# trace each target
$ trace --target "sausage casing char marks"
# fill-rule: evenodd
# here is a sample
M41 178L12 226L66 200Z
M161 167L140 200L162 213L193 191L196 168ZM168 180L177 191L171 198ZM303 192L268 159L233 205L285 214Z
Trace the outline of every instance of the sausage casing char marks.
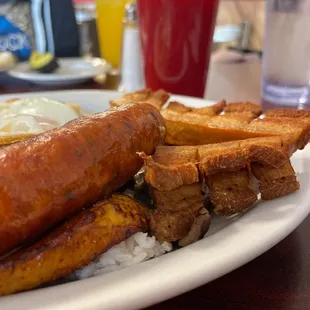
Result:
M38 236L83 207L88 206L108 195L131 178L141 167L143 162L136 153L143 150L146 154L151 154L156 146L164 140L164 122L158 110L149 104L129 104L116 109L112 109L105 112L83 117L72 121L57 129L49 131L25 141L11 145L0 150L0 255L5 253L33 238Z

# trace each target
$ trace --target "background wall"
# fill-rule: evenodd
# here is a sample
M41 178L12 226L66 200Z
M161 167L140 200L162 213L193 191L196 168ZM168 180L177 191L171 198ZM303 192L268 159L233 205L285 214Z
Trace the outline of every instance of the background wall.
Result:
M264 25L265 21L265 0L221 0L217 20L217 25L232 24L238 25L241 21L245 20L249 20L252 24L252 32L250 40L250 48L260 50L262 50L263 46Z

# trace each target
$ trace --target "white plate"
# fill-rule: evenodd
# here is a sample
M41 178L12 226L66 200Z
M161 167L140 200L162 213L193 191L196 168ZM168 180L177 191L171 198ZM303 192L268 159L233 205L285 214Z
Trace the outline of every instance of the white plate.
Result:
M108 70L109 66L103 59L95 58L58 58L59 68L55 72L47 74L37 72L31 69L28 62L23 62L18 64L12 69L7 72L10 76L23 80L37 84L41 85L58 86L77 84L89 80L97 75L105 73Z
M310 150L308 146L303 152L298 151L293 157L292 162L301 183L301 189L296 193L271 201L260 202L242 217L228 220L221 217L215 217L211 224L211 228L204 239L184 248L135 266L108 274L88 279L4 297L0 297L0 310L19 309L28 310L43 309L47 310L116 309L133 309L145 307L185 292L219 277L250 261L269 249L285 237L297 227L308 214L310 210L310 194L307 190L310 179ZM120 93L101 91L69 91L64 92L51 92L24 94L17 96L45 96L50 98L73 102L80 103L83 109L91 112L105 110L108 106L108 100L119 97ZM195 106L202 106L207 104L205 100L179 96L173 98ZM0 96L0 102L10 97L17 97L13 96Z

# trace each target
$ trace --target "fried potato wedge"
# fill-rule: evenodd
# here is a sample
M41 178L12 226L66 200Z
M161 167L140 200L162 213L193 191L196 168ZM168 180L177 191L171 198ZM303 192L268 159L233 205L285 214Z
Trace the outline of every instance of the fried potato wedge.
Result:
M266 117L279 117L290 118L309 119L310 121L310 111L303 110L287 109L274 109L272 110L268 110L265 114Z
M171 110L162 110L161 113L165 120L167 129L165 142L170 145L198 145L238 140L260 137L273 136L279 135L278 133L262 131L247 130L248 125L252 119L241 115L234 117L228 114L226 115L220 115L212 116L203 114L185 113L181 114Z
M276 135L290 135L296 142L296 149L303 149L308 143L310 139L310 123L301 119L295 118L268 117L263 118L265 119L258 119L254 120L247 125L247 130L254 132L263 132Z
M168 106L167 109L173 111L180 113L185 113L189 112L193 110L194 109L181 103L176 101L171 101ZM213 115L212 113L211 115Z
M147 88L147 89L140 90L135 92L129 93L124 94L120 99L110 101L110 106L113 107L118 107L124 104L131 103L148 103L154 106L158 109L160 110L162 107L168 100L170 96L167 92L161 89L158 90L153 92L151 89Z
M22 249L0 261L0 295L5 295L30 289L51 281L70 275L73 271L86 265L92 261L96 256L106 251L111 247L127 238L132 234L139 231L146 231L148 227L147 220L147 208L146 208L128 196L115 194L109 199L99 202L89 209L83 211L73 217L36 243L30 247Z
M198 145L240 140L252 138L277 136L290 135L295 141L296 145L296 149L303 149L310 139L310 123L306 119L290 118L268 117L261 119L253 119L245 114L239 113L238 115L229 113L222 115L214 115L216 116L194 114L190 112L188 113L179 113L172 110L162 110L161 113L165 120L167 128L165 142L170 145Z
M223 100L211 106L207 106L202 108L195 108L187 106L179 102L175 101L171 101L168 106L167 109L168 111L172 111L183 114L185 113L188 114L195 114L213 116L218 114L221 113L226 106L226 101Z
M258 117L262 114L262 110L260 106L260 105L249 102L237 102L233 103L229 103L224 109L224 112L228 114L243 114L250 115L254 118Z

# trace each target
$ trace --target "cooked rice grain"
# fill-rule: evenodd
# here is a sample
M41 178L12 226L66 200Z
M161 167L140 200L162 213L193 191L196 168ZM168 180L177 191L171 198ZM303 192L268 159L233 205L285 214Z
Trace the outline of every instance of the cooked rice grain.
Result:
M108 273L125 268L131 265L140 263L149 259L160 256L172 250L172 243L164 242L161 244L156 240L154 236L150 237L147 233L138 232L126 240L108 250L108 251L99 256L96 260L85 267L76 271L75 274L78 279L84 279L89 277Z

